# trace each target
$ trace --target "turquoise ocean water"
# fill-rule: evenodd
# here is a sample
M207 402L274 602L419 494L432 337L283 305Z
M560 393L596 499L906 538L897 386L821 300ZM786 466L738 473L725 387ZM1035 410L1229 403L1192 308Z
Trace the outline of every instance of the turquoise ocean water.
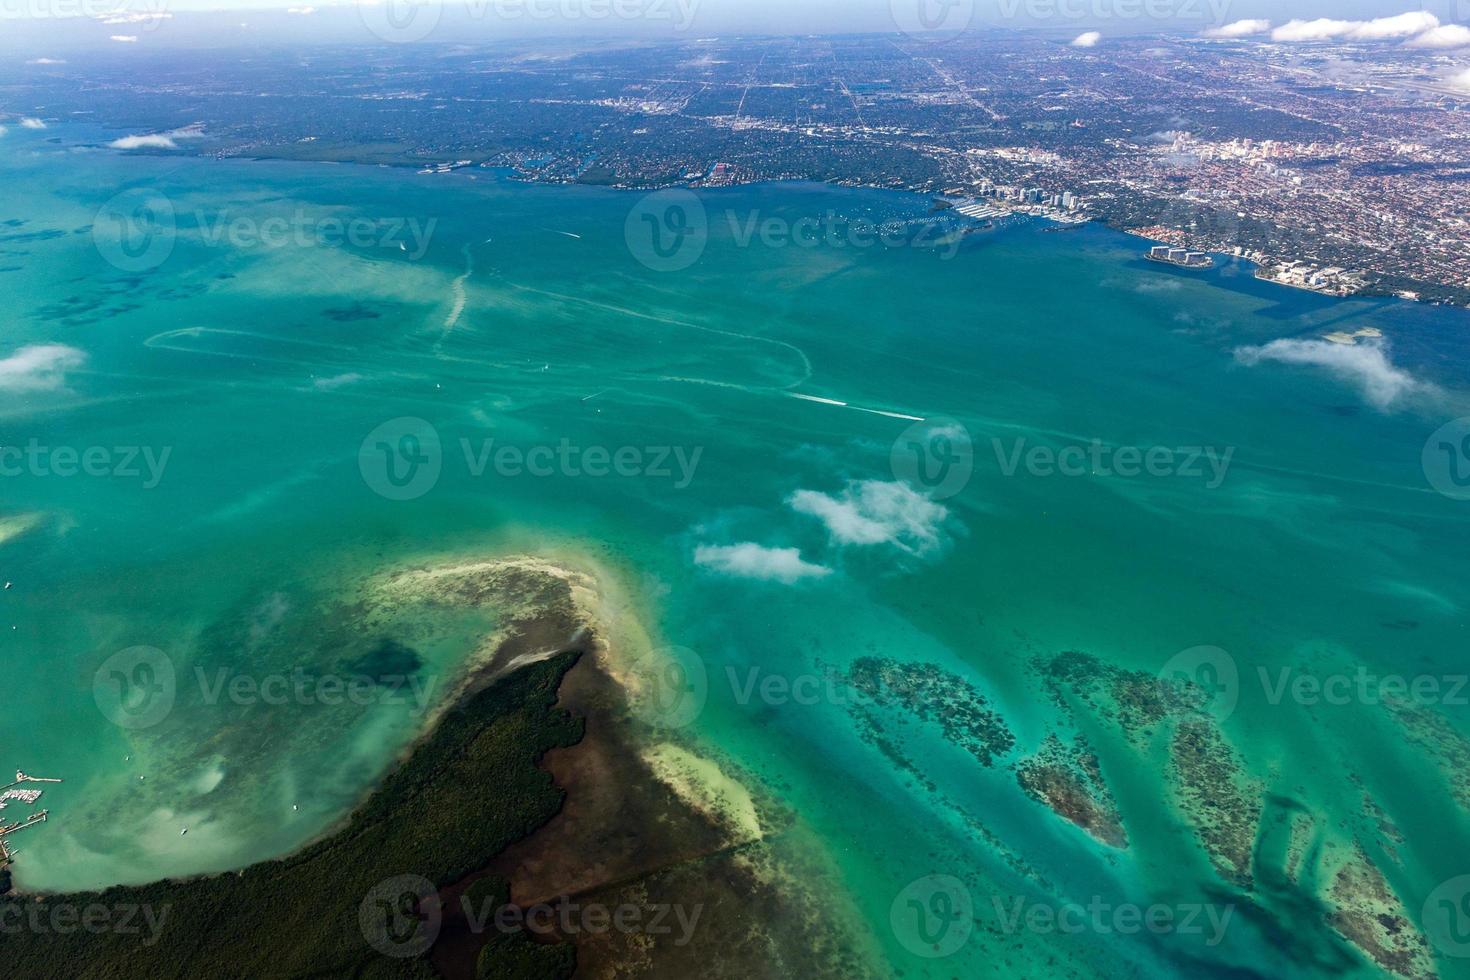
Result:
M0 137L1 445L103 450L108 476L27 464L3 477L0 515L17 534L0 544L1 765L67 780L45 792L53 821L15 837L21 886L60 890L231 868L296 847L337 821L421 727L412 696L356 705L206 696L221 681L393 665L396 652L352 630L355 589L379 568L446 555L584 554L618 576L654 642L694 652L709 695L685 731L787 803L837 872L832 904L859 914L884 969L913 978L1074 971L1140 976L1376 973L1325 921L1335 868L1360 850L1419 924L1438 886L1470 871L1470 824L1453 781L1470 709L1441 697L1432 740L1377 703L1311 704L1272 698L1258 671L1320 678L1358 671L1452 680L1465 669L1467 507L1454 497L1458 442L1430 435L1469 410L1470 314L1390 300L1336 300L1256 282L1240 262L1190 274L1141 261L1144 242L1099 229L1016 223L961 239L866 247L841 234L805 245L741 235L751 219L924 221L931 202L898 193L783 184L704 192L709 244L688 267L641 246L640 196L598 189L525 186L484 171L436 177L383 169L118 154L75 127ZM1037 752L1064 709L1048 696L1041 664L1070 650L1148 677L1200 646L1223 650L1238 678L1220 725L1263 812L1251 846L1259 870L1248 893L1219 875L1164 778L1166 742L1139 744L1083 721L1130 838L1126 850L1103 845L1022 793L1011 765ZM1000 715L1014 742L985 766L939 713L856 707L840 681L860 658L937 666L945 684ZM1222 935L1008 926L1002 910L1092 902L1235 910ZM147 725L107 707L114 656L141 646L165 652L179 691L166 718ZM1166 450L1185 473L1064 475L1011 459L1098 444ZM415 646L425 684L449 677L494 620L464 616ZM542 476L479 454L566 447L625 454L634 476L556 463ZM1267 881L1292 813L1309 814L1304 871L1290 888ZM934 899L931 874L963 883L964 930L911 918ZM167 219L166 258L142 238L123 251L104 226L122 208L140 224ZM428 452L439 470L430 488L390 479L383 467ZM1454 935L1429 922L1444 976L1466 972ZM1221 478L1185 465L1196 448L1230 456ZM1367 328L1386 334L1350 347L1321 337ZM330 233L356 218L375 230L345 244Z

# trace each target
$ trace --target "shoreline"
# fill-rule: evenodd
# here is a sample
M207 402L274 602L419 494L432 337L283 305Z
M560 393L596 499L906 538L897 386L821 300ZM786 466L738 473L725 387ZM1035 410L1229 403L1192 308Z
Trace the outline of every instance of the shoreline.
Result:
M649 194L674 188L702 192L787 185L808 185L834 189L868 190L938 200L944 192L911 187L900 187L839 178L770 178L713 185L687 180L640 183L590 183L573 180L545 180L523 174L513 166L478 163L441 173L423 174L433 178L461 176L477 180L482 176L522 186L583 189L589 191L608 191L623 194ZM168 151L111 151L105 140L76 144L118 155L162 159L190 159L202 161L307 165L319 164L401 172L418 177L426 161L374 161L343 155L331 158L313 158L257 151L237 155L197 148ZM1260 281L1337 300L1368 299L1389 299L1429 307L1446 306L1456 309L1470 309L1470 298L1463 303L1425 298L1420 289L1413 297L1403 295L1403 289L1371 285L1346 296L1257 276ZM1120 235L1158 241L1117 220L1101 215L1089 215L1085 225L1101 226ZM1217 258L1216 269L1222 265L1218 258L1236 259L1251 265L1253 274L1264 267L1245 256L1222 250L1213 245L1202 249ZM1428 282L1418 284L1440 289L1457 288L1448 284ZM1009 217L1050 219L1017 211ZM125 129L112 129L116 133L127 133Z
M802 839L791 815L750 776L705 749L692 734L651 728L629 702L628 671L651 645L611 572L587 558L553 550L545 557L518 554L489 559L455 556L403 562L365 581L363 594L401 603L428 602L449 607L501 600L517 612L476 648L415 737L347 813L296 849L241 868L75 892L0 892L0 906L95 902L104 896L136 896L204 919L166 934L146 955L178 958L191 969L213 953L196 947L203 929L212 944L221 928L212 909L232 906L263 884L315 906L318 919L352 921L348 953L371 965L383 950L370 934L366 951L351 941L370 883L408 870L435 884L444 929L414 963L433 966L439 976L472 980L482 974L482 955L501 956L506 945L540 966L526 976L554 976L570 950L580 976L617 976L634 964L683 975L716 958L746 976L777 962L808 961L803 971L821 977L877 976L856 916L831 912L848 904L820 847ZM467 928L466 910L490 894L519 909L571 902L619 908L686 910L689 933L536 933ZM526 767L520 783L539 788L529 797L484 774L463 781L434 775L470 766L487 738ZM79 951L93 941L139 955L122 937L78 937L58 953L104 964L114 952ZM705 805L731 792L748 800L756 828L723 807ZM525 744L505 712L537 720L548 736ZM467 828L488 820L508 836L476 846ZM415 821L463 828L417 845ZM423 809L450 789L490 803L463 804ZM297 952L297 967L332 970L320 949ZM801 911L826 906L816 946ZM672 756L688 762L675 778L659 762ZM222 931L254 936L252 919ZM766 937L759 945L735 939L755 932ZM372 853L380 870L358 867ZM530 699L517 692L529 686L541 693Z

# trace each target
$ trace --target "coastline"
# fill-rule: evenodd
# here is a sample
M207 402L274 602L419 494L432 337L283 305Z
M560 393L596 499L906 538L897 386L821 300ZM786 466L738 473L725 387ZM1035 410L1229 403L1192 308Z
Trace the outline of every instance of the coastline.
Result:
M644 725L629 708L626 659L648 640L606 579L540 557L517 556L407 563L370 581L367 591L393 602L480 603L496 597L516 612L471 655L416 737L355 807L298 849L240 869L80 893L0 892L0 909L94 904L105 897L165 909L185 908L196 921L162 930L142 955L167 976L170 963L196 971L269 925L243 911L257 887L294 894L324 922L359 920L378 877L410 873L437 884L435 941L410 962L427 976L474 978L511 943L532 976L560 976L570 954L580 976L617 976L633 966L685 973L715 958L747 973L805 959L803 972L834 977L874 975L857 955L865 943L850 931L857 919L823 915L818 944L801 912L835 901L811 886L832 873L814 846L793 830L794 817L757 788L743 789L759 817L757 833L719 808L701 805L749 778L709 755L688 736ZM508 931L471 928L467 915L484 896L501 892L506 907L531 908L570 903L684 912L687 932ZM22 972L32 957L76 958L78 976L102 976L118 958L141 955L121 937L81 935L48 948L48 936L32 934L7 950ZM345 951L340 933L315 945L309 936L290 958L298 969L329 970L346 955L368 976L395 961L369 931L359 943L349 930ZM523 773L514 780L535 792L507 794L499 764L461 785L448 773L464 771L466 749L487 739ZM661 772L653 761L674 746L717 790L703 794ZM414 819L445 827L420 845L400 840ZM241 917L219 943L216 909L234 906ZM492 804L429 804L447 791L467 792ZM508 711L545 733L526 741L519 721L503 731ZM793 858L805 867L800 879L786 869ZM745 941L760 928L767 931L763 944ZM469 829L498 824L488 838ZM371 835L383 844L362 850Z

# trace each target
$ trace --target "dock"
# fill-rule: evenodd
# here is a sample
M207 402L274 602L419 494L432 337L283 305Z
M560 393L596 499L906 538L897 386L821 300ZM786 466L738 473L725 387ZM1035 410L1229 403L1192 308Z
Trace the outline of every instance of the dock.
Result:
M13 782L0 787L0 812L15 803L32 806L38 802L44 791L38 788L16 788L26 784L61 784L61 779L30 776L23 771L17 770ZM16 851L9 839L14 834L47 821L50 811L43 809L32 814L23 820L7 824L0 821L0 871L13 862Z

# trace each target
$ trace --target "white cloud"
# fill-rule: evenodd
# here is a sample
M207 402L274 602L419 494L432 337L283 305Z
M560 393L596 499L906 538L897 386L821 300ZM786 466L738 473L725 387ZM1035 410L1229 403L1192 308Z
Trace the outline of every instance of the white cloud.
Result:
M1426 11L1412 11L1403 14L1364 21L1343 20L1324 18L1313 20L1295 19L1272 31L1272 39L1280 42L1305 42L1344 39L1371 41L1414 37L1440 28L1441 22L1435 15Z
M1362 22L1349 21L1322 18L1311 21L1295 19L1271 32L1273 40L1280 42L1318 41L1344 37L1357 28Z
M1452 76L1447 80L1450 85L1470 94L1470 69L1467 69L1457 74Z
M25 62L29 65L39 65L43 66L50 65L62 65L68 63L64 60L45 57L35 59Z
M164 149L176 149L177 145L171 137L165 134L150 134L146 135L130 135L113 141L107 145L113 149L128 150L147 148Z
M293 15L305 16L315 14L318 8L310 6L296 7L287 8L287 13Z
M206 135L202 124L194 124L187 126L159 133L124 136L111 142L108 146L115 149L128 150L144 148L165 149L176 149L178 140L202 139Z
M1390 410L1412 396L1435 393L1434 386L1415 377L1389 360L1387 343L1379 341L1348 345L1321 340L1280 339L1259 347L1239 348L1235 353L1241 363L1255 365L1268 361L1322 368L1341 381L1357 389L1364 399L1380 410Z
M1102 37L1101 33L1096 31L1088 31L1076 37L1072 43L1072 46L1080 48L1091 48L1101 41Z
M133 24L151 24L165 20L172 19L173 15L167 12L161 11L157 12L118 12L97 17L100 23L111 26Z
M110 40L114 42L123 43L138 43L138 36L134 35L111 35Z
M23 117L20 121L21 127L26 129L39 130L47 128L45 122L39 118L29 117Z
M1270 30L1272 21L1264 19L1242 19L1229 24L1208 29L1204 33L1204 37L1215 38L1239 38L1262 34Z
M1410 37L1439 27L1441 22L1435 15L1426 11L1412 11L1400 15L1375 19L1361 24L1351 35L1354 39L1365 40L1374 40Z
M832 541L836 544L866 546L890 543L909 553L923 554L941 545L940 528L949 515L948 509L901 482L862 481L850 484L838 497L809 490L799 490L786 501L796 512L818 518L825 526Z
M59 390L65 384L65 371L80 366L86 359L85 353L75 348L59 344L24 346L8 357L0 360L0 391L24 392Z
M696 548L694 558L695 564L732 576L792 584L805 579L821 578L831 574L831 569L805 561L797 548L772 548L749 542L728 546L701 545Z
M1431 49L1450 49L1470 46L1470 27L1456 24L1438 26L1405 42L1408 47Z

